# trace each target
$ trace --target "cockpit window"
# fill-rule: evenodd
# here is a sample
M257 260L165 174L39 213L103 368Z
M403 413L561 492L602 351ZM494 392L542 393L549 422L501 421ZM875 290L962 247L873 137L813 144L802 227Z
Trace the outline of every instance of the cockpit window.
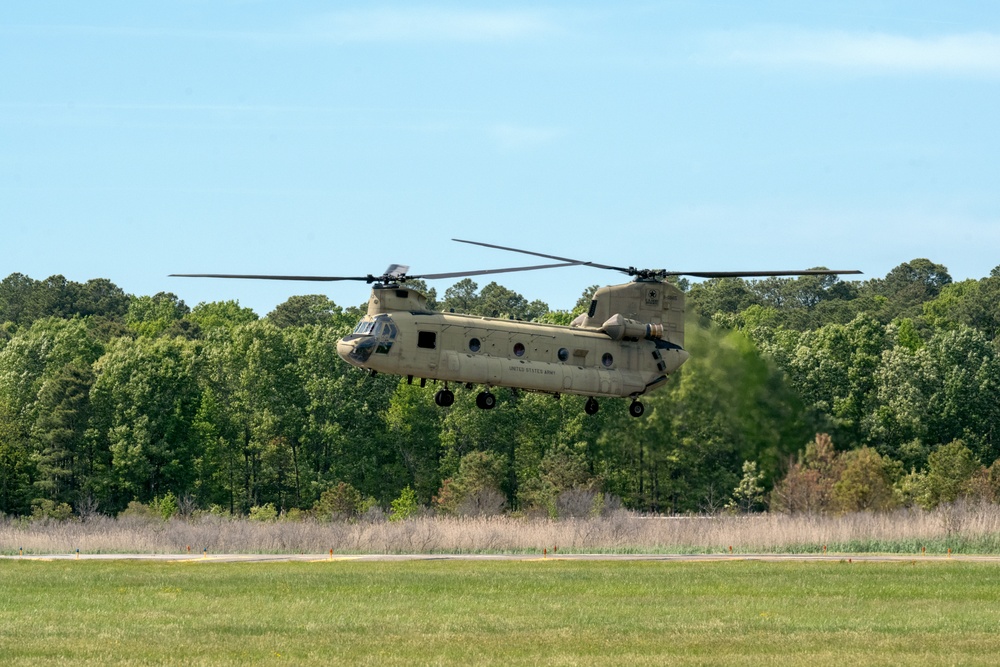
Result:
M370 335L373 331L375 327L376 322L373 320L361 320L353 331L354 335Z
M366 362L373 351L380 354L389 354L397 334L397 328L389 316L381 315L371 319L364 319L357 324L351 336L344 340L359 339L351 356L361 362Z
M354 335L377 335L382 338L394 339L396 335L397 330L391 319L385 316L380 316L373 319L366 319L359 322L353 332Z

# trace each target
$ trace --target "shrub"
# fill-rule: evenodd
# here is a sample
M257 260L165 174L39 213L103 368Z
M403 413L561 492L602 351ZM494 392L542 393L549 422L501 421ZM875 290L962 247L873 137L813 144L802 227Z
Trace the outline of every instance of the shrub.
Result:
M726 509L735 512L747 513L757 511L763 507L764 499L763 473L759 472L755 461L744 461L742 469L743 476L739 484L733 491L731 501L726 505Z
M833 493L834 504L840 512L879 511L892 509L898 504L899 494L893 486L902 476L902 464L887 457L883 457L868 446L849 451L841 455L843 470L838 481L834 484Z
M323 492L320 497L314 504L312 510L314 517L321 521L328 521L355 518L362 513L361 508L363 501L362 494L349 483L341 482L334 487Z
M117 515L121 518L136 518L148 520L158 518L161 516L149 506L142 502L133 500L129 502L128 506Z
M500 485L505 473L506 464L502 457L492 452L474 451L461 458L458 474L453 478L446 479L433 499L435 506L444 513L461 513L469 510L478 511L477 507L486 499L493 497L488 491L500 492Z
M267 503L260 506L254 506L250 509L249 518L251 521L264 522L273 522L277 520L278 515L278 511L273 503Z
M970 480L982 467L962 440L956 440L948 444L941 446L929 455L925 489L926 493L918 501L927 509L932 509L942 503L951 503L966 491Z
M466 494L456 509L456 514L463 516L493 516L501 514L507 506L506 496L498 490L490 487L484 487L472 493Z
M395 500L391 502L389 521L399 521L404 520L416 514L419 510L419 504L417 500L415 491L409 485L401 491L400 496Z
M48 519L58 521L63 521L69 519L73 514L71 506L65 503L58 503L49 499L37 500L33 509L31 517L32 521L42 521Z
M158 515L164 520L168 520L178 513L179 508L177 498L172 492L169 492L162 497L157 496L150 504L150 510L153 514Z

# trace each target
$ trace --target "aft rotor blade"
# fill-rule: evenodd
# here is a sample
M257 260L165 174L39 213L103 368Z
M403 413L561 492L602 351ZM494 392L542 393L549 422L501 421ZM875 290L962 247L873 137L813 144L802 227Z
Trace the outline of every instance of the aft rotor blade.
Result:
M172 277L215 278L241 279L277 280L300 281L346 281L346 280L370 282L373 276L359 276L345 277L323 276L299 276L277 275L225 274L168 274Z
M579 260L541 253L510 247L503 246L468 240L456 239L452 239L453 241L490 248L520 253L550 259L566 262L573 265L580 265L612 270L629 273L630 269L626 268L604 265L593 262Z
M536 270L581 265L583 262L569 261L561 263L496 269L478 270L432 274L425 274L410 276L406 278L415 279L444 279L464 277L505 273Z
M659 274L666 276L687 276L703 278L738 277L774 277L820 275L834 275L863 274L858 270L840 270L812 269L797 271L735 271L701 272L663 271Z

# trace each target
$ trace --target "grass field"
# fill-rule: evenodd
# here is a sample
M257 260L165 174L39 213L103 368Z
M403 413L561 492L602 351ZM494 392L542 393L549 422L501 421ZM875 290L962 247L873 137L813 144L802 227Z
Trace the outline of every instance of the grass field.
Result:
M549 561L479 562L474 561L258 563L94 561L0 561L0 653L5 664L60 665L244 664L333 665L851 665L996 665L1000 656L1000 566L971 562L837 563L695 562L694 563Z

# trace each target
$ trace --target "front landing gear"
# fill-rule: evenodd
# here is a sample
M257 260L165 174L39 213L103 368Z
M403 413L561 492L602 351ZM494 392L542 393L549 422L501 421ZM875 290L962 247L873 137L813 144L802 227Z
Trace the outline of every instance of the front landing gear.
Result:
M455 397L453 392L446 388L435 393L434 399L436 404L440 407L450 407L454 402Z
M641 402L637 400L633 400L628 409L630 416L637 418L642 416L644 413L644 406Z
M594 397L589 397L585 404L585 413L589 415L595 415L599 410L599 404Z

